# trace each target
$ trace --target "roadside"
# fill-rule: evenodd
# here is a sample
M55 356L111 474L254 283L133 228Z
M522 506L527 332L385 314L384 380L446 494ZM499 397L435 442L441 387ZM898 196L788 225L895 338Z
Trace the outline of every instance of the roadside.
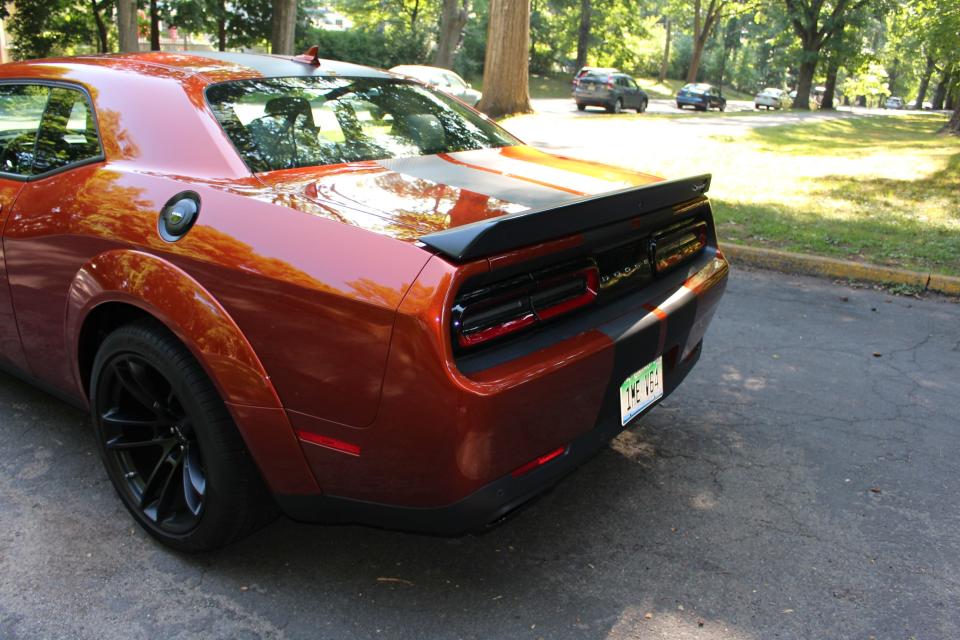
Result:
M652 114L580 117L550 112L511 118L503 124L525 141L563 154L621 165L668 177L710 172L714 176L711 189L721 241L762 248L802 253L929 273L960 276L960 140L934 135L944 119L940 114L909 112L837 112L694 115L672 118Z

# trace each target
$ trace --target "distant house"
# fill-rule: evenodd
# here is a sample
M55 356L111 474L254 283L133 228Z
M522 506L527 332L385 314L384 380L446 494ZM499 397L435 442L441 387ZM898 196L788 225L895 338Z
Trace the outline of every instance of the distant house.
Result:
M305 9L309 23L316 28L331 31L343 31L353 27L353 21L348 17L340 13L331 7L322 5L310 7Z

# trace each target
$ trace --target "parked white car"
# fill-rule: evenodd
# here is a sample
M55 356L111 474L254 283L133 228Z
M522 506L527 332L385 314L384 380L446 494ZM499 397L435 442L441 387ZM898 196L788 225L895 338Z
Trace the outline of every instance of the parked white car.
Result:
M755 96L754 102L756 110L762 107L769 109L783 109L788 99L785 91L777 88L765 88Z
M448 69L422 65L399 65L389 69L390 72L409 77L419 80L443 92L454 96L471 106L475 106L483 95L474 89L456 73Z

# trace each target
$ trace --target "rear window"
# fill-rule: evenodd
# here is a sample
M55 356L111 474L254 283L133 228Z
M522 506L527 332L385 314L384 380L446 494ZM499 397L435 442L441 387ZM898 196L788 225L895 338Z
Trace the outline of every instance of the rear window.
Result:
M251 170L261 172L290 168L464 151L518 144L517 140L494 124L452 99L422 86L396 79L331 77L290 77L227 82L210 86L206 92L208 102L217 119Z

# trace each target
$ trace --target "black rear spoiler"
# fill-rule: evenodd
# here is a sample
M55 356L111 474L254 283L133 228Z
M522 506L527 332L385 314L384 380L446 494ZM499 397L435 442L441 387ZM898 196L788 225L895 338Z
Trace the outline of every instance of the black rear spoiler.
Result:
M534 209L477 222L421 236L420 242L458 262L463 262L578 233L631 218L692 200L706 193L710 186L711 174L705 174L629 188L574 200L558 206Z

